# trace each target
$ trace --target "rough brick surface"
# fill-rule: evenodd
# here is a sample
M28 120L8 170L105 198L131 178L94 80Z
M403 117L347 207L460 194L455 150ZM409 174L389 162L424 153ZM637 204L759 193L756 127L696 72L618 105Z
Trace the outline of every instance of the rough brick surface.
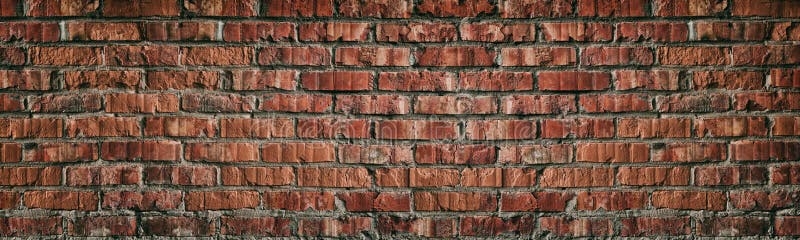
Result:
M0 238L39 239L123 238L128 239L259 239L263 238L386 239L452 238L457 239L589 239L800 238L800 0L0 0Z

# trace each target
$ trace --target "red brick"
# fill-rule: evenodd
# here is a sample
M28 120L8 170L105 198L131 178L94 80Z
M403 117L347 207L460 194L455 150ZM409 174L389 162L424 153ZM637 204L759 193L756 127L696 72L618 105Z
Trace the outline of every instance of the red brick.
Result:
M137 210L144 211L173 210L177 209L181 202L182 193L178 191L148 191L142 192L122 191L120 192L104 192L103 197L102 208L114 210L118 209Z
M724 137L747 136L766 136L767 132L766 119L763 117L719 117L715 118L702 118L695 120L694 127L696 136L701 137Z
M255 109L256 101L255 97L251 96L234 94L197 94L193 93L191 94L184 94L182 98L181 106L184 111L193 112L250 112Z
M0 163L4 163L19 162L22 160L22 145L18 143L0 143ZM43 156L49 156L48 154ZM46 152L49 153L51 152Z
M565 22L561 23L557 22L541 23L542 32L545 41L558 42L566 42L570 41L583 42L593 42L610 41L613 37L612 25L607 23L585 23L571 22L573 23Z
M145 119L145 127L144 132L145 136L162 136L185 137L215 136L217 131L217 123L212 119L188 117L152 117Z
M416 163L421 164L493 164L497 158L494 147L486 145L466 145L444 144L418 144L415 149L415 157Z
M77 95L73 94L65 95L59 95L47 94L29 98L30 112L61 113L97 112L101 109L102 96L95 94L87 94ZM5 95L0 95L0 101L6 101L4 108L13 108L11 96ZM0 112L4 109L0 108Z
M258 0L230 0L226 1L190 1L184 2L184 7L189 13L198 15L199 16L218 16L241 17L250 17L255 16L259 13L255 6Z
M740 111L744 110L751 111L761 111L800 110L800 93L769 92L757 92L753 93L738 93L734 95L735 101L734 110Z
M292 119L284 118L226 118L220 120L220 137L225 138L285 138L295 136L294 122Z
M319 237L336 237L357 236L357 234L369 231L372 229L372 222L370 217L345 217L340 219L332 218L300 219L298 223L298 233L300 236Z
M220 77L218 72L208 71L152 71L147 73L147 88L154 90L167 90L171 89L180 90L196 88L212 90L217 89L220 84Z
M394 192L351 192L349 193L343 193L337 194L337 197L344 202L347 211L352 212L395 212L410 211L410 193Z
M581 49L581 56L580 60L582 65L597 66L622 65L650 65L654 63L653 53L650 48L644 47L589 47Z
M0 167L0 174L5 177L0 178L0 186L53 186L60 185L62 176L62 171L61 167Z
M405 72L381 72L378 77L378 90L395 91L424 91L428 92L435 91L443 91L447 92L457 90L458 86L458 80L455 74L447 72L434 72L426 71L414 72L409 71Z
M99 65L103 62L102 55L103 48L97 47L43 47L33 46L28 49L28 55L30 55L30 62L35 65L75 66ZM0 56L5 57L0 63L11 65L20 64L24 63L24 57L16 54L23 54L20 49L10 48L0 48Z
M213 186L217 185L217 168L201 166L165 166L161 167L155 166L144 168L144 183L151 185L177 185L200 186Z
M17 209L20 203L20 193L16 192L6 191L0 191L0 200L2 200L0 203L0 209Z
M335 111L346 114L370 114L387 115L408 114L411 104L408 97L396 95L338 95L336 98L336 104Z
M165 17L174 16L180 16L180 10L178 1L174 0L125 0L123 1L114 1L104 2L103 11L103 16L110 17L129 17L152 16L161 16Z
M472 140L494 140L517 139L531 139L536 137L537 131L537 124L535 121L517 120L472 120L466 122L466 138Z
M696 167L694 171L694 184L700 186L710 186L733 185L743 185L762 184L767 182L767 169L763 167L747 166L737 166L735 167Z
M480 192L415 192L414 199L415 210L420 211L451 211L458 212L475 211L492 212L497 210L497 204L496 196L494 193Z
M616 177L620 185L635 186L685 186L689 184L690 172L689 168L683 167L620 167Z
M800 160L800 142L763 141L742 140L744 141L736 141L731 143L731 159L737 161L760 161L777 160L781 161L785 160L794 161Z
M287 22L227 22L224 24L222 36L224 41L229 42L283 42L290 41L295 39L295 24Z
M59 41L60 35L59 24L52 22L6 22L4 23L0 23L0 41L5 42L15 41L30 42L54 42ZM3 15L3 11L14 10L18 8L7 9L1 6L2 10L0 10L0 15ZM4 1L12 4L16 4L18 1Z
M413 162L414 156L410 145L369 145L347 144L339 145L338 156L339 162L343 163L364 164L394 164L409 163Z
M656 54L659 62L663 65L728 65L730 62L730 50L725 47L701 47L658 47Z
M190 192L186 193L185 200L186 209L190 211L219 210L227 210L249 208L256 208L260 203L260 194L255 191L217 191L215 192Z
M455 186L459 184L459 171L456 169L430 168L410 168L409 173L410 187L432 187Z
M696 227L696 233L701 236L752 236L765 235L770 227L770 222L769 218L759 217L751 217L747 216L745 217L707 217L698 219Z
M414 54L418 65L423 66L455 67L456 66L491 66L495 64L496 52L490 49L482 47L427 47L420 49Z
M590 113L605 113L610 112L610 113L633 112L647 112L652 110L651 98L647 95L641 94L605 94L603 95L583 95L579 100L579 105L582 111Z
M699 22L694 24L695 32L695 40L720 41L760 41L765 39L767 35L768 26L766 23L752 22Z
M455 26L451 24L439 23L411 22L412 23L400 24L377 24L376 29L376 41L381 42L451 42L456 40L458 36Z
M5 89L29 91L36 91L51 90L51 72L44 70L0 70L0 89ZM69 85L70 73L69 71L65 73L65 78Z
M464 114L491 114L497 112L496 98L489 96L479 96L473 97L461 95L456 96L418 96L415 100L415 105L414 112L418 114L447 114L451 115ZM402 104L402 101L394 101L394 104Z
M259 49L257 61L259 65L290 65L313 66L317 66L330 65L331 61L331 53L328 48L316 47L266 47Z
M751 66L762 65L783 65L787 64L790 65L800 64L800 46L792 45L772 45L766 46L757 45L753 46L733 46L731 50L731 54L733 57L733 65Z
M0 112L7 112L20 111L24 108L23 104L24 100L23 96L16 94L0 94ZM43 98L52 97L55 95L48 95ZM41 104L37 104L36 106L41 108ZM39 97L35 98L39 100ZM99 108L99 104L97 107Z
M531 187L536 185L536 181L537 173L536 169L529 168L527 169L511 168L507 168L502 171L503 176L502 185L504 187ZM467 173L471 173L484 174L480 171L474 172L467 172L466 169L462 173L462 185L475 185L469 180L474 176L470 175L467 179ZM477 181L484 181L480 175ZM485 183L479 183L477 185L482 185Z
M614 179L614 168L545 168L541 175L539 184L543 187L548 188L561 188L584 187L608 187L613 185Z
M179 65L179 48L174 46L149 45L145 46L118 46L108 46L104 48L105 61L107 65L114 66L175 66ZM190 59L191 55L184 50L186 54L185 57Z
M617 121L618 130L617 136L620 137L647 138L687 138L691 137L691 119L685 118L622 118Z
M376 138L383 139L456 139L460 134L457 122L447 121L406 120L382 120L375 123Z
M535 115L542 114L561 114L577 112L575 96L571 95L511 95L511 96L502 97L500 105L501 112L505 114L522 115L527 115L531 114Z
M262 156L262 160L266 162L277 162L300 163L329 162L335 161L334 145L330 144L313 142L304 143L294 142L290 142L286 143L267 143L262 146L261 150Z
M459 87L464 90L479 91L524 91L533 89L533 75L528 72L513 72L491 71L481 71L479 72L463 72L459 73L460 80Z
M563 72L547 71L538 72L538 85L540 90L555 91L592 91L609 89L611 81L611 74L602 72L597 72L567 71Z
M273 186L288 185L293 183L295 176L292 168L288 167L222 167L220 175L221 175L222 185L229 186Z
M358 91L373 90L373 76L372 72L360 71L331 71L329 72L303 72L300 77L302 86L304 89L316 91Z
M777 136L800 136L800 117L782 116L780 117L776 117L772 119L773 125L772 130L772 135ZM761 126L760 124L757 126Z
M234 162L257 161L259 160L258 153L258 144L252 143L233 142L231 143L188 143L185 147L185 156L186 160L195 161L220 162Z
M376 185L383 187L409 187L409 177L408 170L404 168L381 168L376 170L375 179Z
M275 0L264 0L261 4L264 10L263 12L264 16L273 17L328 17L333 16L334 7L333 6L333 0L305 0L297 1Z
M548 144L546 145L505 145L500 147L498 160L500 163L521 164L534 164L557 163L566 163L572 161L573 157L572 145L568 144Z
M800 196L796 191L777 190L772 192L764 191L738 191L729 193L730 203L734 208L744 210L758 210L763 211L776 210L785 208L789 208L800 205Z
M546 47L529 48L504 48L501 50L502 66L568 66L576 64L577 53L575 48L559 47L554 47L552 48Z
M574 11L573 6L575 0L561 0L547 1L525 0L509 0L507 1L502 1L499 6L499 13L502 18L525 18L548 17L565 17L573 15Z
M679 71L659 70L648 71L644 70L621 70L614 72L616 78L615 85L617 90L677 90L680 88L679 79Z
M731 102L727 94L701 94L697 95L681 94L674 94L676 95L658 96L656 99L656 105L659 112L677 112L681 113L690 112L724 112L730 108Z
M548 234L548 232L557 236L579 237L602 236L608 236L614 233L612 221L608 219L596 218L581 218L559 217L543 217L539 219L540 230Z
M647 192L628 192L615 191L611 192L580 192L577 196L577 201L576 210L592 211L596 211L600 209L603 209L607 211L614 211L629 210L642 209L646 207L648 202L648 196Z
M140 88L141 72L135 71L67 71L64 73L65 79L65 89L72 90L90 88L101 90L117 88L124 89L136 89ZM46 85L41 86L49 86L49 80L46 80Z
M770 72L770 85L777 87L784 88L800 88L800 69L772 69Z
M97 144L91 143L41 143L33 145L36 147L34 148L27 148L31 146L26 144L25 157L25 162L45 162L49 163L64 162L73 162L96 161L98 158L98 148ZM4 156L9 156L9 159L13 159L13 146L7 145L3 145L2 150ZM19 156L19 146L17 146L16 151L17 159Z
M218 26L216 22L206 21L198 21L194 22L184 21L169 21L165 22L148 22L143 24L146 39L153 41L217 41L221 39L217 35ZM227 23L225 26L228 27Z
M291 232L290 224L292 223L291 219L279 217L247 217L225 216L221 218L221 223L220 221L221 228L220 233L224 235L233 235L266 236L271 237L290 236Z
M455 219L449 218L433 218L429 217L409 218L404 218L393 216L389 216L383 215L377 220L378 224L377 229L384 234L410 234L414 236L431 237L450 237L455 236L457 223Z
M626 42L644 42L648 41L657 42L684 42L688 41L689 35L689 26L685 23L663 22L623 22L616 25L617 31L616 40Z
M265 95L260 101L260 105L259 110L269 112L288 112L299 113L308 112L315 113L330 112L332 107L333 101L331 97L326 95L299 95L277 94L272 94L270 95Z
M780 165L778 166L774 166L770 168L770 177L772 184L783 185L796 185L800 184L800 165Z
M63 119L57 118L0 118L0 137L17 139L26 138L59 138L63 136Z
M97 237L120 236L132 236L136 235L136 218L128 216L100 216L96 217L82 217L68 222L68 228L71 236L88 236Z
M410 57L410 50L406 48L362 48L346 47L344 48L336 48L335 53L335 64L343 66L410 66L409 55Z
M368 1L362 0L341 0L336 2L340 5L338 5L338 11L340 16L356 18L374 17L375 18L409 18L413 9L413 1L405 0L391 0L383 2Z
M307 167L297 169L298 186L309 187L324 187L347 188L357 187L358 188L366 188L372 186L372 178L366 168L329 168Z
M764 88L764 84L765 78L763 73L751 71L699 71L693 73L693 81L694 89L698 90L719 88L731 90L755 90Z
M248 65L252 63L254 56L254 49L251 47L185 47L181 49L183 55L181 58L182 63L186 65L207 65L216 66L239 65Z
M24 203L27 208L34 208L56 210L69 210L92 211L96 210L98 203L98 194L94 192L76 191L57 191L28 191L24 193Z
M212 236L215 232L216 226L216 222L206 218L196 217L168 216L152 216L148 217L144 217L139 221L144 234L148 235L161 236L189 237L198 236Z
M62 219L59 215L53 217L4 217L0 218L0 236L11 237L21 237L23 236L38 237L53 235L62 235Z
M589 17L628 17L645 16L649 14L648 9L647 9L649 1L645 0L578 0L578 16Z
M96 186L119 185L136 185L140 183L142 168L137 166L118 165L114 166L100 166L78 167L66 167L66 184L70 186Z
M141 136L141 129L138 118L133 117L90 117L86 118L78 118L68 119L66 125L67 135L72 138L85 137L130 137Z
M66 16L83 16L95 12L100 4L98 0L59 0L55 1L51 0L25 0L27 7L26 16L39 17Z
M534 24L506 24L498 22L489 22L485 23L464 23L460 25L461 39L466 41L487 42L532 42L536 41L536 32Z
M663 208L683 210L697 210L720 211L725 210L727 199L723 192L686 191L656 191L652 193L652 205L656 208Z
M368 138L371 136L370 129L370 121L363 119L352 119L330 118L306 118L306 119L297 119L297 136L301 138Z
M691 142L687 143L678 143L656 144L654 146L654 151L652 160L658 162L694 162L717 161L722 161L727 159L727 145L723 143L705 142Z
M18 16L20 15L20 11L18 10L22 8L22 1L10 0L12 1L4 1L0 2L0 16L5 17L9 17Z
M523 216L507 218L503 218L490 216L469 216L461 218L461 236L497 236L503 234L529 234L534 231L536 222L533 216Z
M798 10L800 3L794 1L786 0L767 1L759 0L733 0L731 8L731 15L736 16L757 16L778 17L795 18L800 17L800 10Z
M655 0L653 3L654 15L661 17L692 16L716 16L722 14L728 6L728 1L710 0Z
M647 162L649 159L649 145L645 143L579 143L576 148L577 154L577 161L580 162L622 163L639 162Z
M475 17L479 15L492 13L494 9L494 5L487 0L469 0L465 1L447 0L424 0L416 6L418 14L429 14L438 17Z
M107 94L105 100L106 112L115 113L162 113L177 112L179 103L177 95L171 94L122 94Z
M263 203L265 208L270 209L277 209L295 211L306 211L310 210L319 211L330 211L335 209L334 203L335 199L334 195L330 192L319 192L297 191L293 191L291 192L265 192L263 195Z
M639 237L648 236L668 236L687 235L691 233L691 228L690 219L687 217L633 217L631 218L624 218L620 220L622 224L621 236Z
M798 227L800 224L800 217L794 216L784 216L782 217L776 217L775 222L775 234L782 236L800 236L800 231Z
M69 34L67 39L74 41L138 41L142 39L143 32L140 24L130 22L126 23L115 23L93 22L72 22L65 25Z
M572 193L550 192L536 192L532 193L528 192L509 192L507 193L501 193L501 204L500 211L505 212L530 212L537 211L556 212L565 210L569 201L573 199L574 195Z
M297 73L291 70L263 70L265 71L257 70L236 70L232 72L232 80L230 88L237 91L252 91L276 89L285 90L295 90L297 84L295 77Z
M362 22L317 22L304 24L299 26L299 40L303 41L320 42L334 42L338 41L355 42L362 42L367 40L370 30L370 24Z
M541 138L612 138L614 135L614 123L613 119L544 119L541 123Z
M772 28L769 39L777 41L795 41L800 40L800 25L796 22L772 22Z

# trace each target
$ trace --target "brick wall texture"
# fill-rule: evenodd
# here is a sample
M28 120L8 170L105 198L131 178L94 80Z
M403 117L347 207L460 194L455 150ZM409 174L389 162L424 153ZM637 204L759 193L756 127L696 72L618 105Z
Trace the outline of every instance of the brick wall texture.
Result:
M790 0L0 0L0 237L262 237L401 238L742 237L792 238L800 236L800 1Z

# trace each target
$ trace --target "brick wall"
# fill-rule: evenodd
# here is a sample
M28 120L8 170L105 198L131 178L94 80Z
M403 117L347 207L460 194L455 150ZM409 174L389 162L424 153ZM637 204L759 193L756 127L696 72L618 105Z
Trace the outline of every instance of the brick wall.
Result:
M231 236L283 236L381 238L452 237L512 237L799 236L800 227L800 0L171 0L0 0L0 232L0 236Z

